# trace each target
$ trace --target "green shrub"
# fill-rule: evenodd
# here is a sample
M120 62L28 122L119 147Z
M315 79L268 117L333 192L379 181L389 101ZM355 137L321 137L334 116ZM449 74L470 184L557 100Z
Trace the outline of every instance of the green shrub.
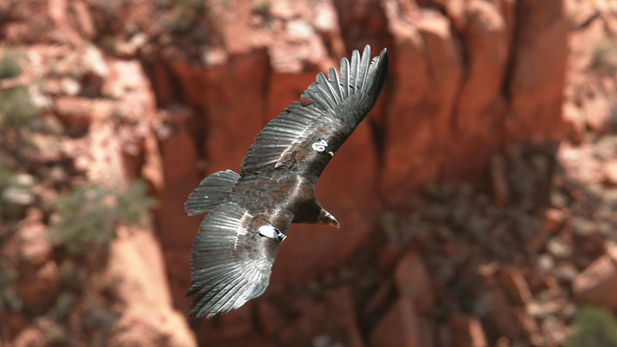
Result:
M596 307L583 307L578 312L575 319L574 325L564 344L565 347L617 347L617 322L611 313L607 309Z
M593 49L591 58L590 69L600 75L614 76L617 72L617 43L611 39L604 39L597 44Z
M33 199L32 187L32 183L26 183L21 181L18 175L11 171L6 169L0 169L0 222L4 216L11 220L19 219L22 215L23 210L23 206L31 204Z
M22 71L19 60L23 58L22 54L16 51L6 51L0 58L0 79L17 77L17 76L21 75Z
M156 201L147 195L147 187L143 181L135 181L125 191L116 191L97 185L84 186L73 191L58 200L57 206L59 217L52 225L52 240L55 244L63 246L72 254L78 255L93 247L106 246L116 236L115 230L118 225L135 226L142 226L151 220L150 208L155 207Z
M12 311L19 311L22 307L22 303L19 297L15 291L10 284L18 277L17 271L15 269L0 265L0 310L5 309Z
M31 121L38 114L39 109L32 103L28 88L24 86L20 86L12 89L0 90L0 128L7 127L19 127L28 125Z
M173 4L177 6L185 6L199 11L203 11L205 9L205 5L206 5L204 0L173 0Z

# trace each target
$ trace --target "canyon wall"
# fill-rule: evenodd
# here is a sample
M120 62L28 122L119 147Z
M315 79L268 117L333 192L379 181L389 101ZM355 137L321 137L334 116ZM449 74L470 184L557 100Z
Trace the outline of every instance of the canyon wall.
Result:
M247 148L264 125L298 97L319 72L335 65L352 51L370 43L374 55L386 47L391 61L387 84L373 111L341 149L317 183L316 194L322 205L336 216L343 227L339 230L303 225L293 226L277 257L269 295L276 295L293 286L302 286L351 257L370 236L382 212L406 207L411 197L435 184L484 181L493 154L509 144L553 145L567 134L561 120L569 28L563 1L501 0L417 0L365 0L195 1L0 0L2 49L18 48L24 56L22 77L0 81L3 90L18 85L34 87L44 101L43 117L59 120L64 133L57 140L60 159L75 161L79 174L89 181L122 186L134 178L146 179L152 193L159 201L153 229L162 249L152 249L164 262L169 283L160 283L162 294L168 285L175 309L187 313L190 300L183 297L188 287L190 248L201 217L186 217L183 205L188 195L207 174L226 169L238 170ZM238 332L251 331L251 312L269 310L251 303L237 313L223 317L215 329L211 320L192 323L216 343ZM181 332L178 342L188 338Z

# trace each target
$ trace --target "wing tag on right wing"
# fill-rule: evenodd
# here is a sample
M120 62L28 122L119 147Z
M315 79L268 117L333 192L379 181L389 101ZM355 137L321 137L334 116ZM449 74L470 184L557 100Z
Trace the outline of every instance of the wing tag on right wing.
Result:
M277 240L282 241L286 238L286 235L273 226L268 224L264 225L262 225L258 230L260 235Z

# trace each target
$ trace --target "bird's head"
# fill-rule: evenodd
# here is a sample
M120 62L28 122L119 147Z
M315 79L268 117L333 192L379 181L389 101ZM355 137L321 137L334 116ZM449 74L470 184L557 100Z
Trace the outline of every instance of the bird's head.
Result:
M340 224L339 223L334 216L324 209L322 208L319 213L318 218L319 225L320 224L331 226L338 228L340 228Z

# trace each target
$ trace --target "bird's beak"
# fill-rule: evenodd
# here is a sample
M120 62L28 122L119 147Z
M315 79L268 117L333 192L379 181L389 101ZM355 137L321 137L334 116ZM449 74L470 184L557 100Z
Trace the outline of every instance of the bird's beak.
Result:
M322 208L318 217L318 220L320 224L331 226L338 228L340 228L340 224L339 223L334 216L324 209Z

